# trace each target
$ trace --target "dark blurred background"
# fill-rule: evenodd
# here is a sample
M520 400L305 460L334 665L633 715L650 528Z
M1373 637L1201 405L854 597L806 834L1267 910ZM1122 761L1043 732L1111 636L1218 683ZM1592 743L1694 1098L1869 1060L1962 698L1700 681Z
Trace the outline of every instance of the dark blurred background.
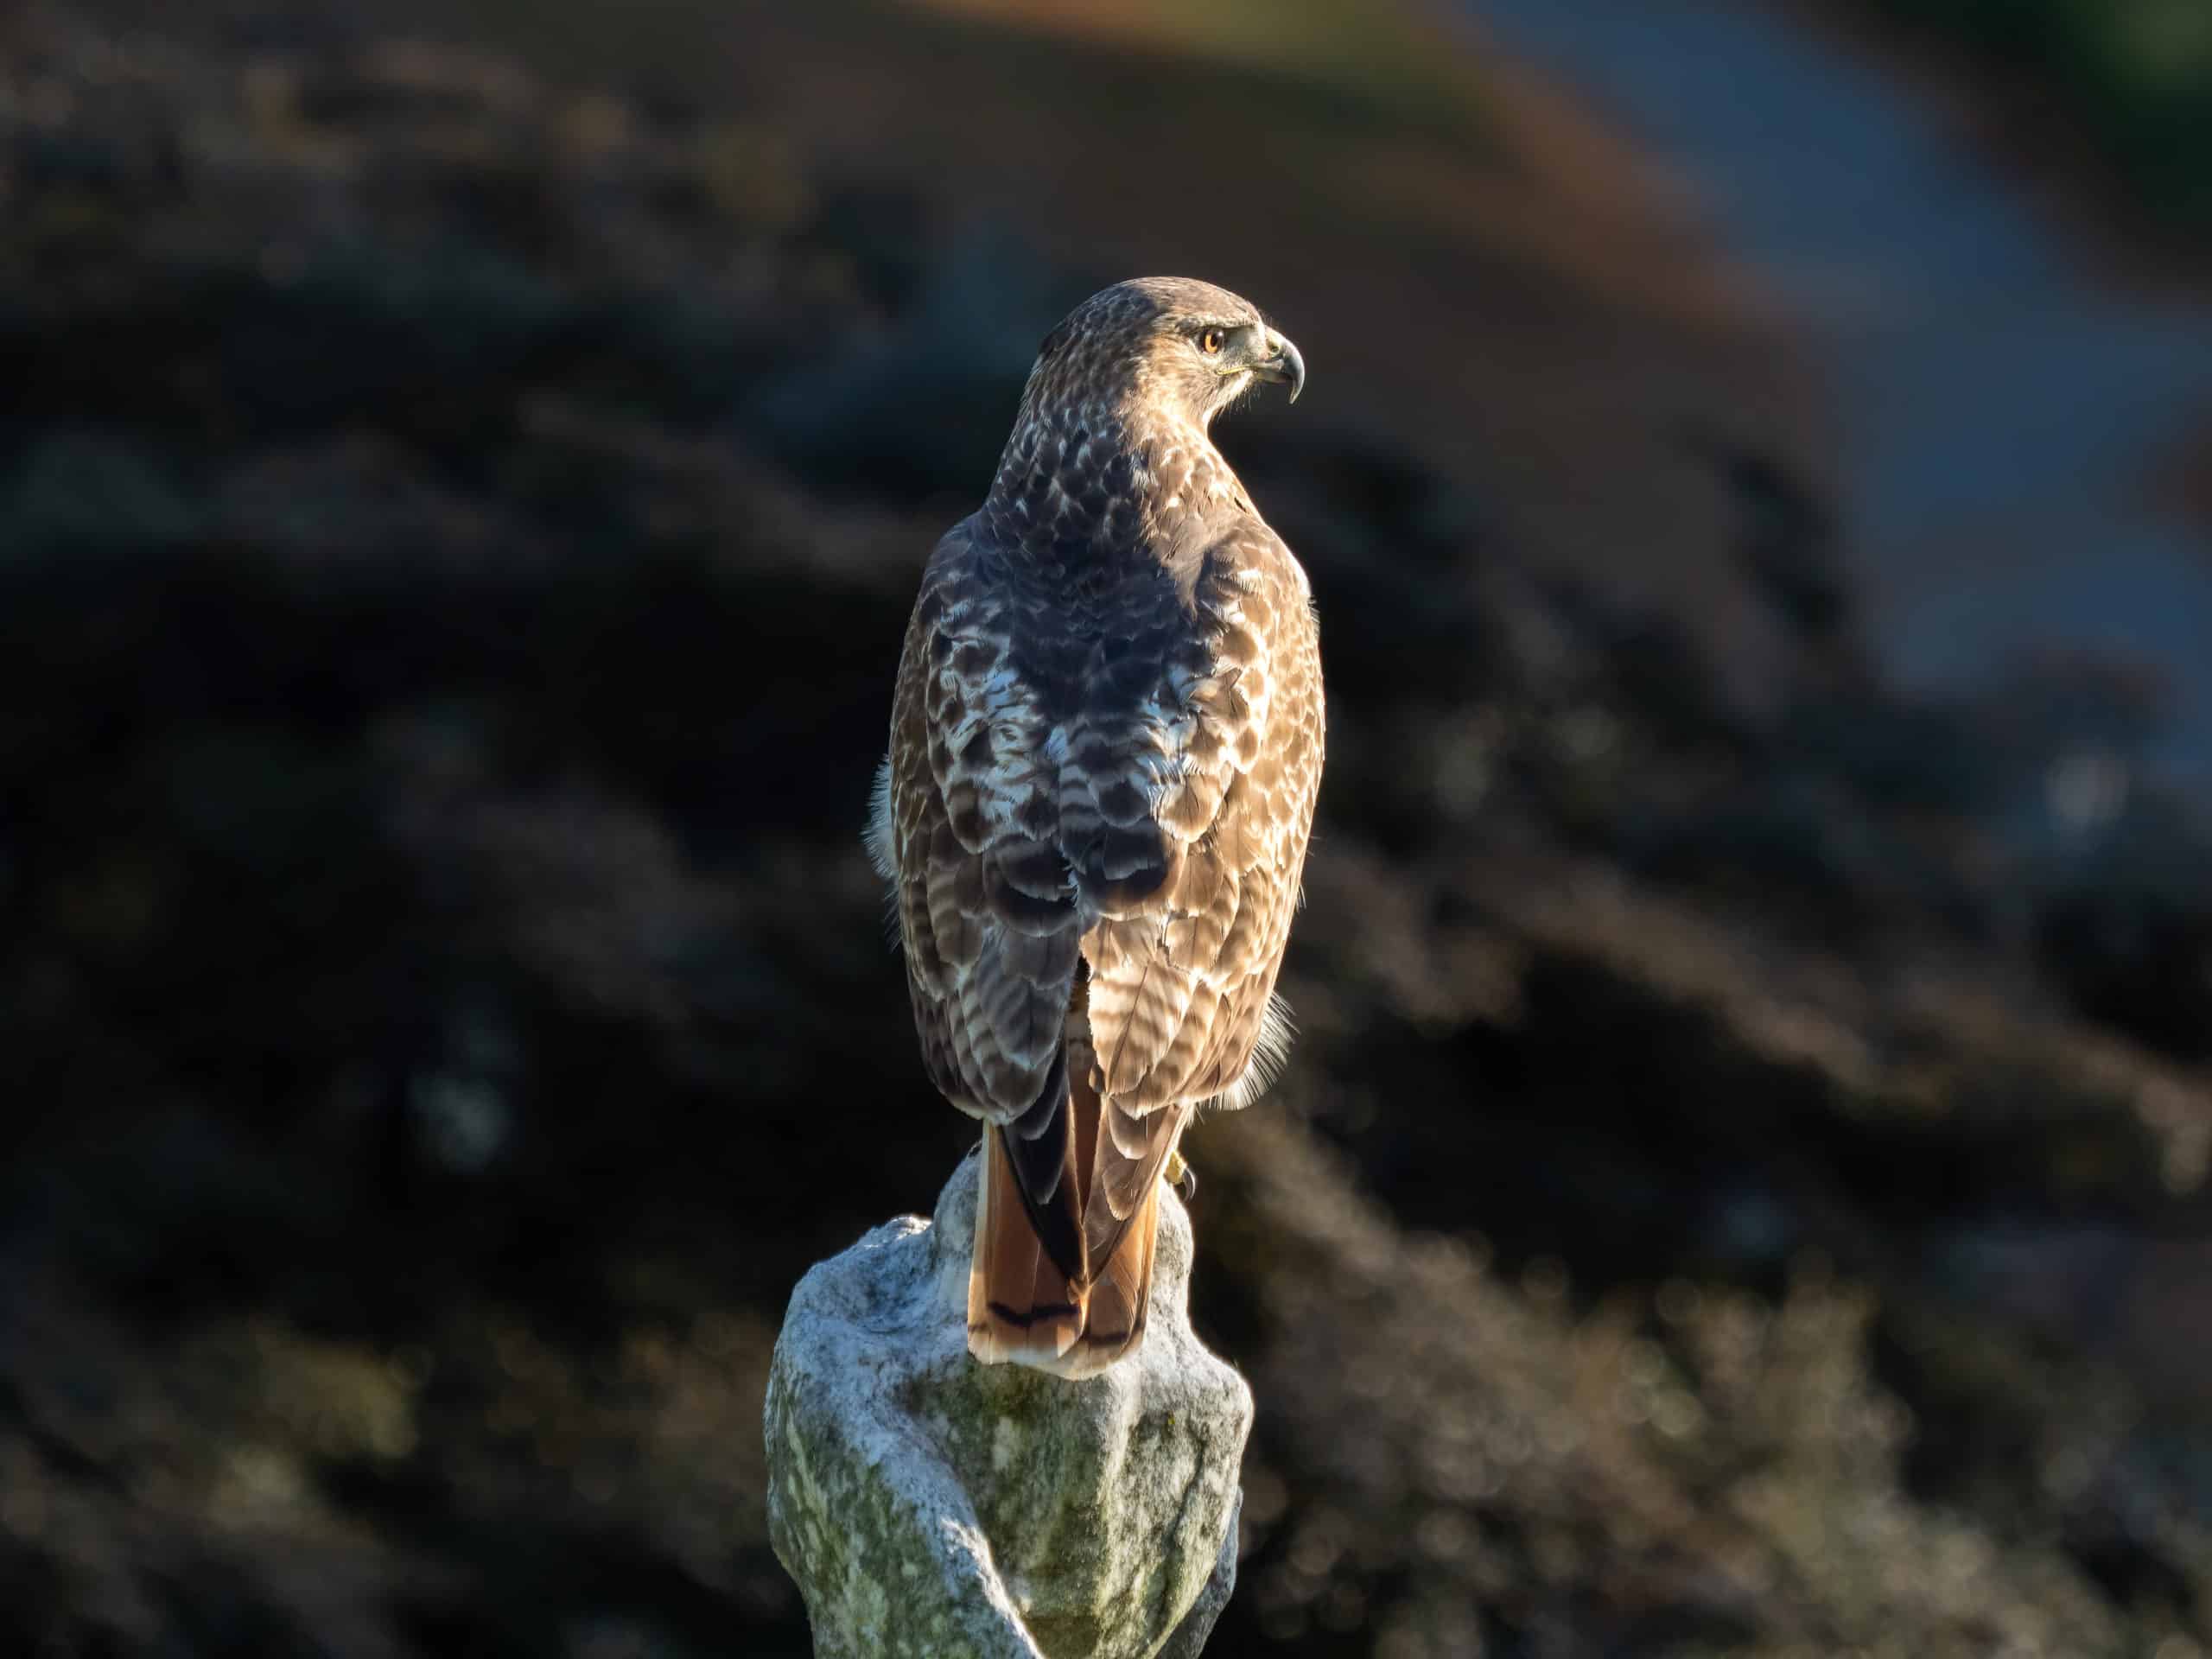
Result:
M968 1132L926 1086L858 832L907 607L933 538L980 498L1037 340L1091 288L1147 270L1205 276L1266 306L1313 365L1307 398L1225 423L1222 442L1314 577L1330 679L1332 759L1287 988L1304 1035L1270 1099L1196 1134L1198 1325L1254 1382L1241 1585L1213 1645L1221 1655L2203 1655L2212 1637L2212 12L2196 0L826 0L812 7L572 0L87 0L8 9L0 43L0 1651L48 1656L804 1655L803 1610L766 1546L759 1412L769 1348L796 1276L888 1215L929 1209Z

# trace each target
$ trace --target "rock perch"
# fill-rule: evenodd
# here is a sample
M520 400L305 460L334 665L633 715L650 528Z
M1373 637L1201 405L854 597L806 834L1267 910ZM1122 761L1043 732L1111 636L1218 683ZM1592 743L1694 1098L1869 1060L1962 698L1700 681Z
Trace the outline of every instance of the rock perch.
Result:
M1148 1331L1139 1352L1096 1378L1074 1382L1020 1368L977 1365L966 1351L966 1300L979 1160L971 1152L944 1187L932 1223L910 1217L885 1224L805 1274L794 1292L774 1354L766 1410L770 1531L777 1554L803 1590L819 1659L1146 1659L1197 1656L1234 1586L1239 1464L1254 1406L1242 1376L1196 1340L1186 1312L1192 1234L1180 1202L1163 1192Z

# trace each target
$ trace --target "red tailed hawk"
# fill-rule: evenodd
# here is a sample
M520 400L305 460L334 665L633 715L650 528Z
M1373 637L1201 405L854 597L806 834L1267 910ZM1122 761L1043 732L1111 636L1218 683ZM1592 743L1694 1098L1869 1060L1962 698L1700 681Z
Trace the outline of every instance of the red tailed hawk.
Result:
M1083 303L1044 340L986 502L945 536L929 561L906 636L868 842L893 896L922 1052L938 1089L986 1127L967 1319L973 1355L1084 1377L1135 1349L1145 1329L1161 1175L1199 1105L1242 1106L1262 1087L1287 1047L1289 1025L1272 994L1296 904L1323 755L1324 708L1317 631L1307 578L1208 436L1211 421L1259 381L1303 386L1300 353L1243 298L1199 281L1155 277L1118 283Z

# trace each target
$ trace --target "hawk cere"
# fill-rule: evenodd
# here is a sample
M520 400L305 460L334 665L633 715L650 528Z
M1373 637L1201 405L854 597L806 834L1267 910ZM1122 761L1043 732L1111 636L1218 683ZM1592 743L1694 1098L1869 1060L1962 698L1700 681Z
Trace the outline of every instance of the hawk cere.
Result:
M1243 298L1197 280L1151 278L1116 284L1081 305L1044 340L987 500L942 539L929 562L906 639L868 841L893 897L921 1048L936 1087L986 1126L967 1320L976 1357L1088 1376L1137 1347L1146 1323L1160 1179L1200 1104L1244 1105L1281 1061L1290 1030L1273 991L1297 900L1322 760L1324 712L1317 630L1306 576L1209 438L1212 418L1261 381L1303 386L1300 354Z

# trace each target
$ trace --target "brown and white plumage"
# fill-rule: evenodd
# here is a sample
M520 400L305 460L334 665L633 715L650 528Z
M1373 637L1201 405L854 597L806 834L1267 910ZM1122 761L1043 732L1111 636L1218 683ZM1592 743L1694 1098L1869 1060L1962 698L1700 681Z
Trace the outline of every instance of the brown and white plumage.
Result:
M1135 1347L1144 1330L1160 1174L1198 1104L1243 1105L1280 1058L1288 1031L1272 995L1297 898L1323 755L1323 704L1317 632L1306 576L1207 436L1211 418L1259 379L1303 384L1299 353L1243 299L1201 282L1149 278L1109 288L1078 308L1044 343L987 501L941 541L929 563L905 643L869 845L893 891L918 1034L931 1077L956 1107L985 1120L985 1162L969 1300L969 1346L977 1357L1089 1376Z

